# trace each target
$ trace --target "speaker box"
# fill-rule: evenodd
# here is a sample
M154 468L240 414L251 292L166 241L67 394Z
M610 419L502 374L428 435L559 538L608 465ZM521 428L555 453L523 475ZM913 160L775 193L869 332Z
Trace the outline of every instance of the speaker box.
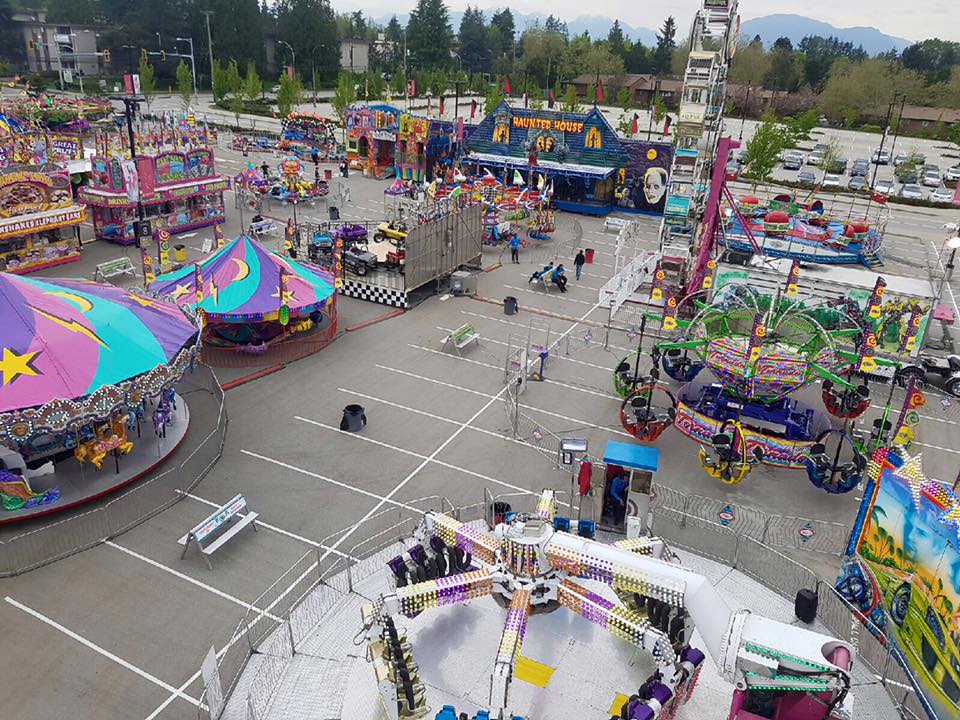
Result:
M798 619L809 624L815 620L818 606L818 596L816 590L806 589L802 589L797 592L795 603L795 614Z

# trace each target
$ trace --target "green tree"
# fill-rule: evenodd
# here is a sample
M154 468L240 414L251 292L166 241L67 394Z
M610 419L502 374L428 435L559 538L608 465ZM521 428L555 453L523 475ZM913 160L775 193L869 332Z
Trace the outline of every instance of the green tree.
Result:
M240 74L236 60L231 60L226 70L226 89L229 94L235 96L241 94L243 85L243 80Z
M543 109L544 105L544 98L542 90L536 85L531 85L528 90L528 102L530 108L536 111Z
M322 79L334 79L340 68L340 38L337 31L337 20L329 0L279 0L276 5L277 23L277 36L292 46L300 66L311 74L315 66L318 76ZM282 46L276 50L286 53L287 49ZM284 54L283 59L289 58L289 54Z
M185 107L190 106L191 98L193 94L193 87L192 74L189 66L181 59L177 67L176 72L177 89Z
M468 6L462 17L458 34L459 44L459 55L464 69L468 72L481 72L487 69L490 63L490 49L488 33L483 14L479 9Z
M152 101L156 93L156 78L153 66L141 59L138 71L140 79L141 94L145 97L148 112Z
M255 101L262 95L263 89L263 85L255 66L252 62L248 64L246 76L243 84L242 93L248 100Z
M539 85L548 86L562 74L566 74L566 69L560 64L564 62L564 53L566 46L564 39L556 30L548 30L536 24L523 33L521 40L523 52L519 62L520 68Z
M500 83L491 83L488 87L485 95L483 109L484 113L489 114L505 99L502 91Z
M567 112L579 112L580 108L578 101L576 90L573 85L567 85L566 90L562 104L562 109Z
M298 77L291 77L286 73L282 73L279 80L279 90L277 94L277 102L278 112L281 117L286 117L295 107L301 103L303 89Z
M448 9L442 0L418 0L417 4L410 16L407 28L407 44L411 61L416 67L427 68L448 67L452 61L450 53L452 38Z
M793 92L797 90L799 85L800 71L799 65L790 40L783 36L775 42L771 52L770 67L765 77L764 82L767 87L777 91Z
M624 35L618 19L615 20L607 36L607 44L610 51L619 57L622 61L626 61L627 54L626 39Z
M494 57L511 57L514 52L516 30L513 15L508 7L495 13L491 16L490 28L491 52Z
M617 104L625 113L632 108L632 104L630 91L626 87L621 87L617 93Z
M653 57L653 72L659 75L665 75L671 71L673 51L677 46L675 41L676 29L676 23L673 16L668 16L657 35L657 43Z
M929 83L942 82L948 79L954 66L960 64L960 43L935 39L928 39L910 46L901 53L901 61L904 67L918 72L924 76Z
M331 99L331 103L342 123L345 116L345 110L356 101L356 90L353 77L348 71L342 71L337 78L337 84L333 95Z
M777 123L776 119L770 112L763 116L761 124L757 127L753 135L746 145L746 151L744 176L759 182L766 182L779 162L781 152L789 146L791 142L790 135L783 126Z
M770 56L764 48L763 43L758 41L739 46L730 66L729 76L731 82L739 84L760 87L770 70Z
M226 98L230 91L227 74L227 70L222 66L218 60L214 60L212 76L212 90L215 102L218 102Z

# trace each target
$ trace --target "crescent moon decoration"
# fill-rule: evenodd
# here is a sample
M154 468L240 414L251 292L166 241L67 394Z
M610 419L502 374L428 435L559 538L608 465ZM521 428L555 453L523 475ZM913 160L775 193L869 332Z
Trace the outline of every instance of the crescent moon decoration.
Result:
M43 293L44 294L64 299L69 301L76 305L81 312L85 313L92 309L93 305L87 298L71 293L59 291L51 291Z
M238 269L238 273L234 280L235 281L242 280L249 276L249 267L247 263L243 260L239 258L233 258L233 262L237 263Z

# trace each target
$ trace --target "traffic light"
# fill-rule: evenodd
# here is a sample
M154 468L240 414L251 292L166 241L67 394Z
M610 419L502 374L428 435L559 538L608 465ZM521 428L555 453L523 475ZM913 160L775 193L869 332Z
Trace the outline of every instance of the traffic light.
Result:
M161 49L160 51L160 55L161 61L165 61L166 59L166 54L165 50Z
M141 51L141 61L145 63L147 62L148 58L148 52L146 48L142 48Z
M102 53L103 60L104 64L108 64L111 62L109 49L104 49Z

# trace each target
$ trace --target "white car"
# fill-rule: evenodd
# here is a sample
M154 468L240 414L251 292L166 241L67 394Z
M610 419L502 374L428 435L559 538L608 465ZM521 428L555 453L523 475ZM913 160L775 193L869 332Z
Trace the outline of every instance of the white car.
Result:
M823 157L822 153L818 151L814 151L807 156L806 161L807 164L817 166L821 164Z
M931 170L926 172L923 177L922 182L924 186L935 188L939 187L941 183L940 172Z
M930 195L929 199L931 202L942 203L953 203L954 191L955 190L941 187L933 191Z
M826 189L832 188L836 189L841 187L841 177L837 174L828 173L824 175L821 185L821 188Z
M922 188L918 185L912 184L903 185L900 191L900 196L907 199L922 200L924 199L924 193Z
M271 87L270 91L273 95L278 93L280 89L280 85L278 84Z
M960 165L956 165L947 169L944 175L944 179L948 181L960 181Z
M895 187L893 181L883 180L877 182L874 188L874 192L887 196L893 195L895 191Z
M874 152L872 160L874 164L880 164L885 165L889 164L891 159L889 151L885 149L880 151L879 149Z

